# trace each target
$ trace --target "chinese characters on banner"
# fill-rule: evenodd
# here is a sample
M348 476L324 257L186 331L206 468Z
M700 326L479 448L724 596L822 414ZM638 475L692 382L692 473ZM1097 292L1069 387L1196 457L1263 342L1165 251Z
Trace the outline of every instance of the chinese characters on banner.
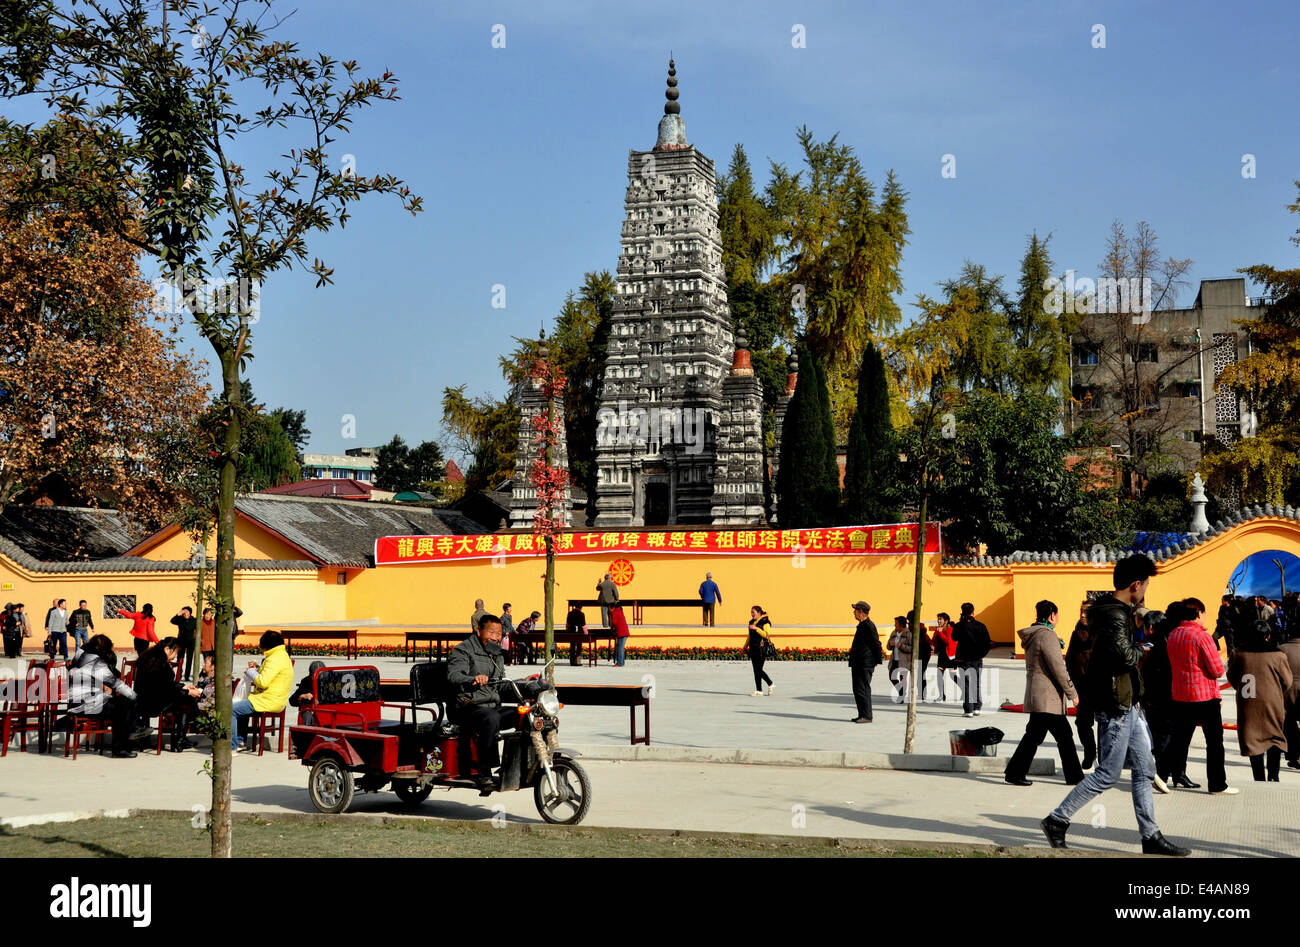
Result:
M746 555L786 555L799 553L810 556L893 555L914 553L917 540L917 523L793 530L703 530L631 532L609 531L563 533L556 537L557 555L572 555L647 552L657 554ZM532 556L544 551L542 540L529 533L510 534L382 537L375 541L375 565L473 560L498 557L513 558ZM939 525L927 525L925 554L937 554L942 550Z

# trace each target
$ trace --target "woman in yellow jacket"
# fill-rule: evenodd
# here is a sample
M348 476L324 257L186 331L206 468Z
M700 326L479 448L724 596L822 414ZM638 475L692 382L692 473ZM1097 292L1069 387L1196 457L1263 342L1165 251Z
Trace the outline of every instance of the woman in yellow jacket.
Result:
M261 637L259 644L264 656L248 699L236 701L232 704L233 717L231 731L232 753L242 750L239 735L240 720L256 713L278 713L284 710L293 687L293 670L292 661L284 645L282 636L277 632L268 630ZM259 667L255 662L249 662L250 669Z

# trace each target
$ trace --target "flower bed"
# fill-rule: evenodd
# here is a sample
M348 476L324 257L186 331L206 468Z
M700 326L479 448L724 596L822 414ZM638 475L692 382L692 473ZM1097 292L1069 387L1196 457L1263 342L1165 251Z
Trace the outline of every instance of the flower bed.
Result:
M748 661L746 653L738 647L696 647L628 646L625 651L625 659L640 661L676 660ZM846 661L848 656L847 650L834 648L780 648L772 661ZM342 644L310 644L294 648L294 656L314 656L345 657L348 649ZM400 645L358 645L357 650L358 658L404 657L404 648ZM235 654L255 657L261 653L257 648L242 645L235 648ZM612 660L613 648L602 646L598 648L600 660ZM567 657L567 646L561 644L558 648Z

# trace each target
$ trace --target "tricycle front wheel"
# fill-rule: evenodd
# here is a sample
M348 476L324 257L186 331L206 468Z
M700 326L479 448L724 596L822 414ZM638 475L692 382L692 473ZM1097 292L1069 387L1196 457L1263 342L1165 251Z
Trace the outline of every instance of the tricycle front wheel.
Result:
M421 787L417 787L414 780L393 780L393 789L400 800L407 805L418 805L430 796L432 789L432 784Z
M540 772L534 788L535 805L544 821L554 824L576 825L583 820L590 806L591 792L589 778L579 763L567 758L555 758L551 764L557 791L554 795L550 794L545 771Z
M309 796L314 807L321 813L343 813L349 808L354 796L354 775L332 756L325 756L315 762L310 771L308 783Z

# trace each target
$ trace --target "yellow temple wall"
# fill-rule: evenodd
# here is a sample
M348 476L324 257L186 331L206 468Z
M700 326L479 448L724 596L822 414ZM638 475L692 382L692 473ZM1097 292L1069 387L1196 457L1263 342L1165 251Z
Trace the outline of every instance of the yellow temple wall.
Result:
M848 646L854 628L850 604L861 598L872 604L871 617L886 636L895 616L911 609L915 561L909 556L675 555L635 552L557 556L556 622L562 624L568 598L595 598L594 588L614 557L631 560L636 574L622 590L623 597L694 598L706 571L711 571L723 594L714 629L703 629L696 609L647 608L644 626L633 626L633 645L739 646L752 604L761 604L769 613L778 645L804 648ZM307 622L376 619L383 625L434 625L467 629L475 598L482 598L491 612L509 600L517 622L542 605L544 559L527 558L384 566L364 570L323 567L316 571L284 572L243 571L236 574L236 600L245 612L241 625L249 632ZM1046 597L1060 606L1062 635L1072 628L1078 605L1089 590L1110 590L1111 567L1083 563L1021 563L984 567L944 566L936 554L924 562L922 617L929 623L941 609L957 617L961 602L971 601L996 642L1011 643L1016 629L1033 622L1035 602ZM162 633L179 607L193 602L196 573L32 572L0 554L0 601L24 601L35 637L52 598L88 599L98 630L109 634L117 644L129 646L129 619L100 619L104 594L135 594L137 603L152 602ZM1300 522L1273 517L1250 520L1160 565L1148 593L1148 606L1163 609L1169 601L1195 594L1212 612L1237 564L1255 552L1278 550L1300 555ZM402 643L402 630L361 627L362 644ZM237 555L253 559L251 542L242 542Z

